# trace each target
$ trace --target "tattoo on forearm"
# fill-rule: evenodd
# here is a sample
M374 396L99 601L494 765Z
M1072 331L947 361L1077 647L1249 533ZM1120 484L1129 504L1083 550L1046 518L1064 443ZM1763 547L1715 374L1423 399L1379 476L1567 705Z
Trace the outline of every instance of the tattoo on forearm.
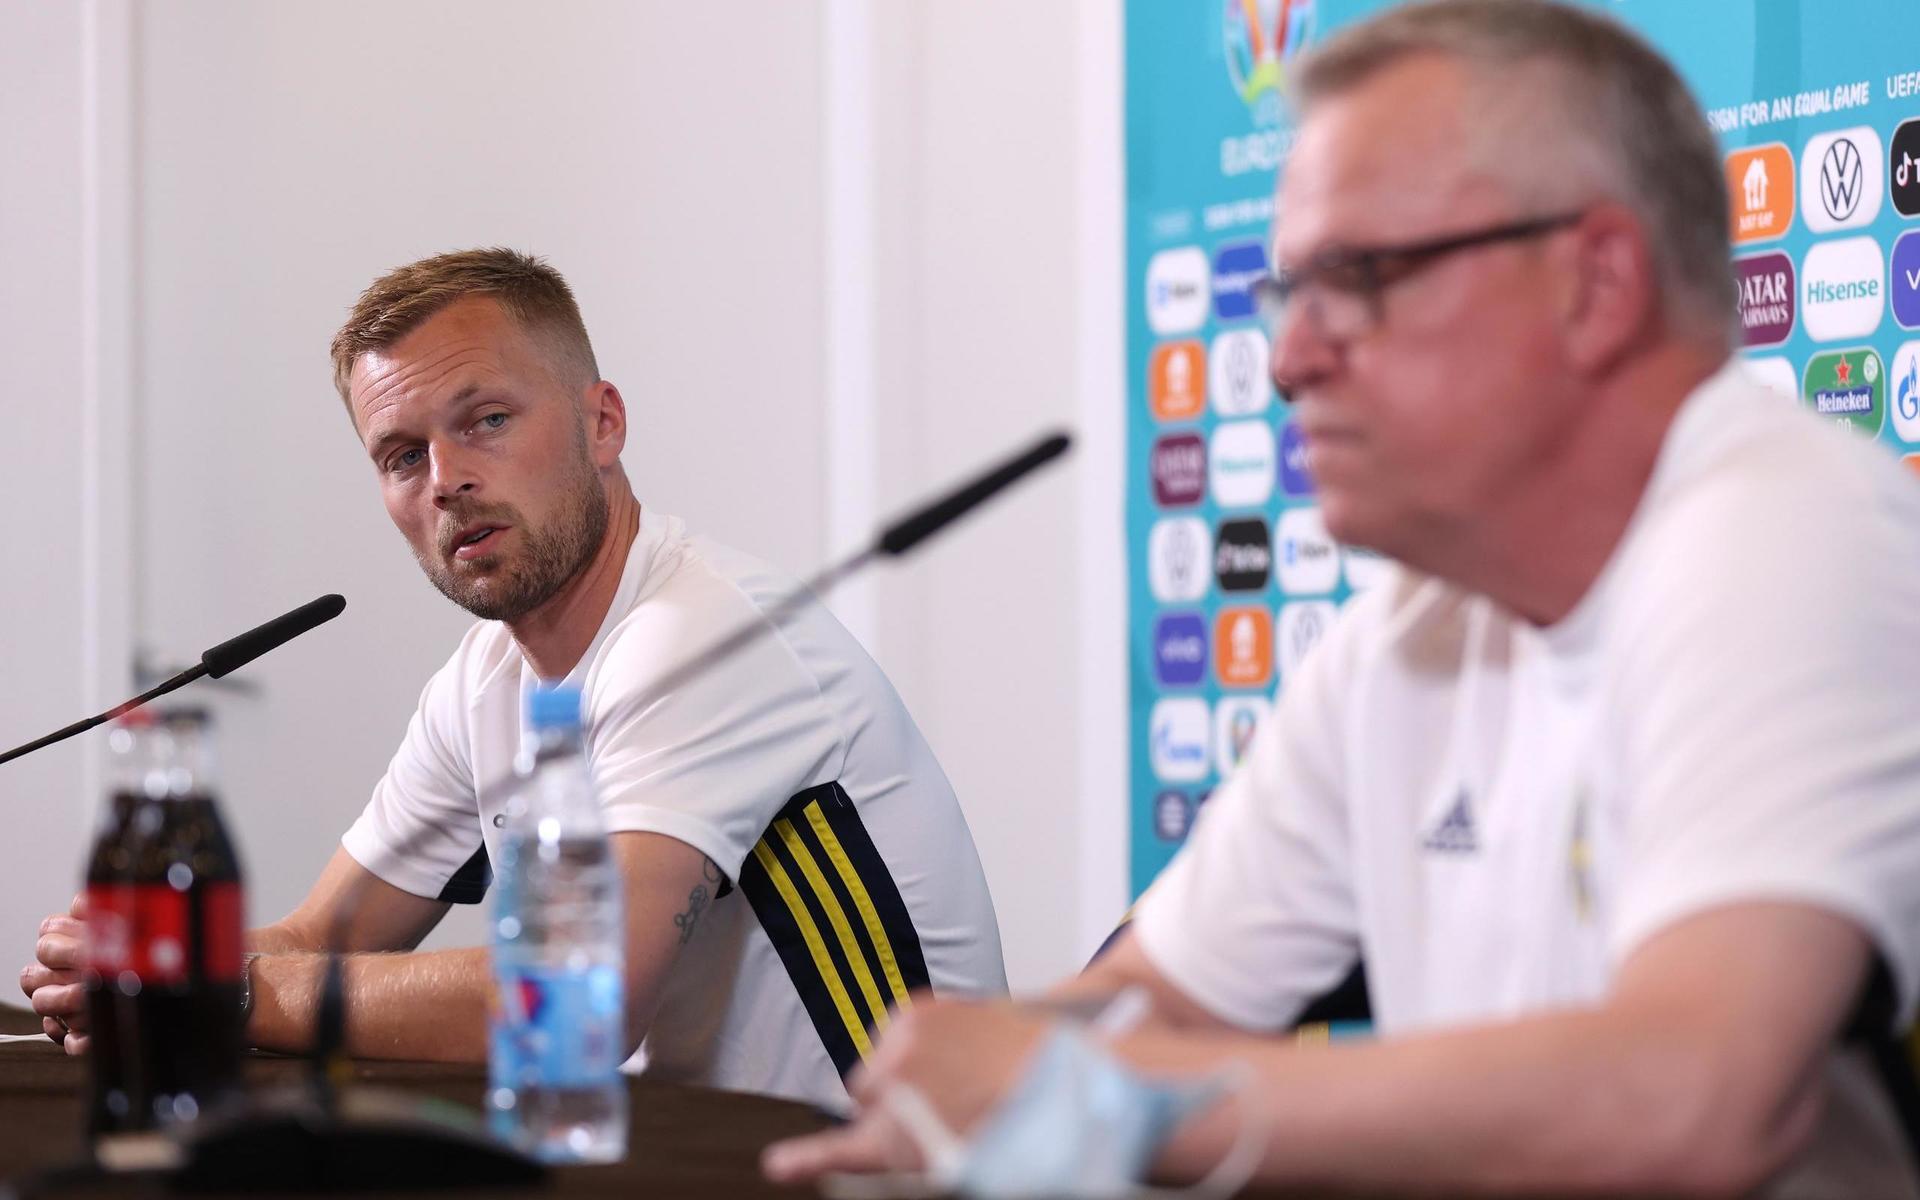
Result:
M686 910L674 916L674 923L680 931L679 944L685 945L693 934L698 921L710 902L711 894L706 882L694 886L688 894ZM709 858L703 861L703 879L716 884L720 881L720 872Z

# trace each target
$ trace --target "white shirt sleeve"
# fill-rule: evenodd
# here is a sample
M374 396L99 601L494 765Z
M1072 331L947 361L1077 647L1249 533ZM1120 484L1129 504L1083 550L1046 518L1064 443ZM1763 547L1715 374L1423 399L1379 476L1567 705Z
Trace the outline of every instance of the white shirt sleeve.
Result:
M1307 1004L1339 983L1358 957L1357 920L1343 782L1343 676L1351 670L1357 613L1347 612L1307 658L1296 680L1285 689L1276 710L1256 732L1244 762L1207 800L1188 842L1137 903L1133 925L1142 950L1162 974L1195 1002L1228 1023L1251 1030L1277 1030L1292 1022Z
M342 838L342 845L355 860L379 878L417 896L474 904L483 897L489 880L471 770L465 759L464 710L457 687L463 658L458 654L428 681L401 745L361 815Z
M1691 914L1738 900L1781 900L1807 903L1848 917L1872 938L1894 979L1901 1025L1912 1021L1920 967L1920 545L1920 490L1892 466L1848 457L1834 470L1835 448L1809 435L1802 445L1760 451L1795 455L1768 473L1723 472L1672 499L1674 511L1648 543L1645 577L1657 582L1622 601L1620 696L1630 705L1621 742L1627 781L1626 872L1610 932L1610 949L1617 962L1657 931Z
M654 684L682 661L747 620L764 619L735 585L702 565L683 567L609 635L615 639L587 681L589 750L608 830L662 833L707 854L729 879L737 879L742 864L782 806L798 792L837 779L846 757L845 742L816 684L777 629L770 629L663 696Z

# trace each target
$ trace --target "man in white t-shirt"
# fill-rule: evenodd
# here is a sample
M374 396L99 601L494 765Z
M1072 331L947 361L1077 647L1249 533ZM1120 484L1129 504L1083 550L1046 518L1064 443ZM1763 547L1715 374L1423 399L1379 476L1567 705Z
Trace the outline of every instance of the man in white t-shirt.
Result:
M1348 606L1109 953L1059 993L1082 1000L1138 984L1154 998L1157 1022L1109 1047L1137 1069L1190 1075L1250 1063L1259 1104L1217 1103L1153 1149L1161 1172L1190 1177L1220 1159L1244 1120L1264 1125L1263 1179L1364 1191L1915 1196L1899 1096L1911 1080L1891 1039L1911 1024L1920 987L1920 486L1882 449L1750 381L1731 354L1735 312L1720 150L1682 83L1655 53L1606 18L1534 0L1440 0L1363 22L1289 68L1301 125L1276 198L1271 371L1303 430L1328 530L1404 564ZM894 1098L913 1090L959 1131L1044 1109L1025 1071L1047 1018L1015 1007L925 1006L892 1030L853 1092L866 1111L852 1128L772 1148L766 1166L781 1180L898 1164L913 1153ZM1308 1047L1274 1036L1364 960L1377 1039ZM1852 352L1852 373L1824 403L1842 413L1875 394L1871 356Z
M587 752L625 888L627 1032L635 1066L671 1078L846 1105L842 1080L913 989L982 997L1006 991L995 917L968 828L941 769L882 672L818 603L776 622L770 615L797 585L769 567L698 536L637 502L619 461L627 430L623 397L599 373L570 288L548 265L508 250L445 254L394 270L367 289L332 346L336 383L377 472L387 509L436 588L481 619L426 688L397 755L305 902L283 920L249 934L250 1039L263 1049L302 1049L314 1030L322 948L349 949L347 1048L354 1055L473 1061L486 1057L488 973L485 949L389 954L414 948L454 903L478 903L487 891L530 687L562 679L582 689ZM71 1051L85 1048L76 917L54 918L23 983ZM679 670L747 627L760 632L728 655Z

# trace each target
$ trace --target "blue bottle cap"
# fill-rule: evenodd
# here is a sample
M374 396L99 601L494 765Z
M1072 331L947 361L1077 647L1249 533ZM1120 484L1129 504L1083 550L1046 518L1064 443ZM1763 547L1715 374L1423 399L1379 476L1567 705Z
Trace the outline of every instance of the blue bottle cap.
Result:
M535 731L551 729L580 729L582 724L582 695L580 689L570 685L562 684L549 687L536 687L527 694L527 717L530 728Z

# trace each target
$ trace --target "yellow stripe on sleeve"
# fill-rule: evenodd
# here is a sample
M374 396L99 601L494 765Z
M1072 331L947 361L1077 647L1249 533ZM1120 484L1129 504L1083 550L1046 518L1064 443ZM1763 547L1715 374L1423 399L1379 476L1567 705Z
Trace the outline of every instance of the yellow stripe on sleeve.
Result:
M833 928L844 955L873 1016L875 1028L882 1031L888 1026L889 1017L863 953L857 943L844 910L808 849L789 820L783 818L776 821L774 827L818 898Z
M853 1043L863 1059L869 1055L871 1046L867 1033L833 964L825 943L805 904L784 868L763 840L755 845L753 852L787 906L808 947L815 965L832 998Z
M902 1007L911 1007L911 1002L888 936L866 890L847 857L818 802L808 803L804 811L811 826L853 901L871 940L896 1003Z

